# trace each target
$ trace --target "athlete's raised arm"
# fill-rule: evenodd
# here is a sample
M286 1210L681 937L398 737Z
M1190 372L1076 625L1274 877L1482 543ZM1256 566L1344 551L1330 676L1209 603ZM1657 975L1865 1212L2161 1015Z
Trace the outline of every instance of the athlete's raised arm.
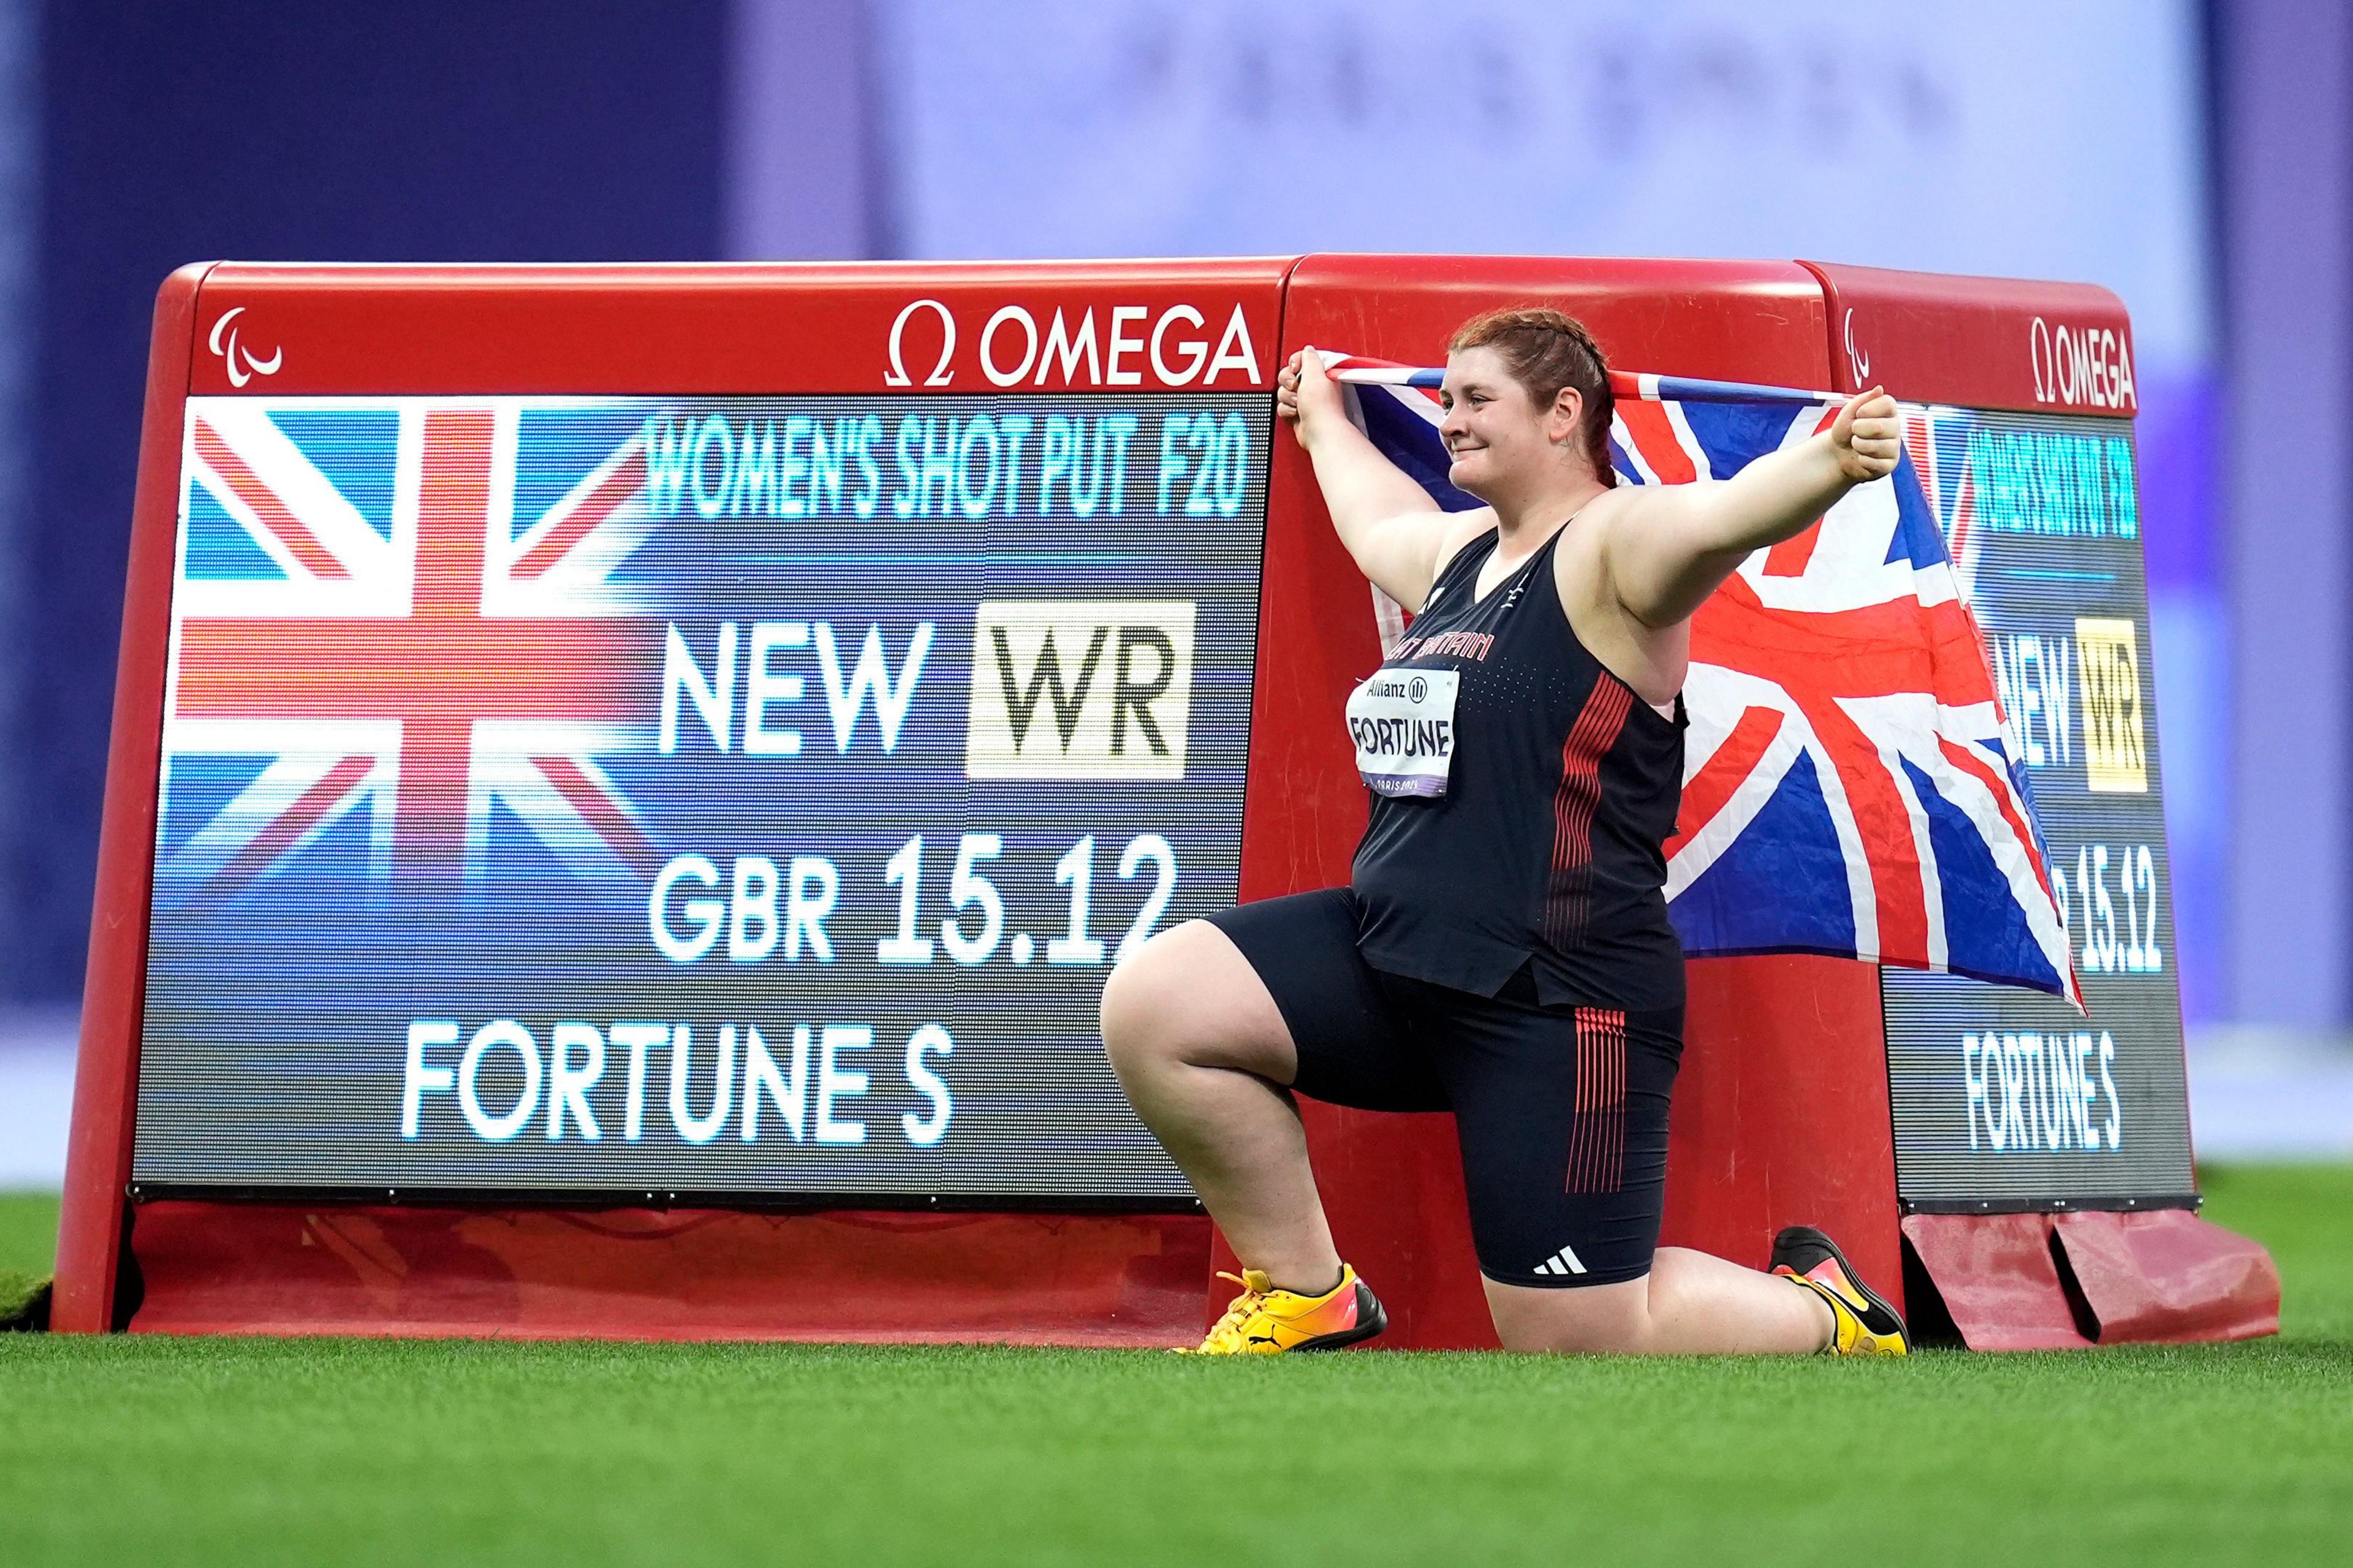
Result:
M1440 510L1420 485L1389 461L1347 416L1341 388L1326 375L1322 362L1311 348L1294 354L1278 375L1278 413L1292 423L1298 440L1309 454L1336 533L1367 579L1410 611L1419 611L1448 552L1448 541L1493 524L1483 513L1450 513Z
M1667 627L1693 615L1708 595L1753 552L1798 534L1853 487L1890 474L1897 465L1902 429L1897 405L1876 386L1848 400L1831 428L1800 444L1757 459L1728 480L1624 489L1609 510L1601 547L1610 586L1629 614L1651 627Z

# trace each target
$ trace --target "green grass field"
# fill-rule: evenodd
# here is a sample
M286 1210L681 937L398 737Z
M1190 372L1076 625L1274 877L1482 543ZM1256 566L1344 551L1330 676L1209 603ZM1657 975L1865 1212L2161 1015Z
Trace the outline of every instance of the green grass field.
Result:
M2271 1245L2288 1286L2282 1338L2246 1345L1996 1357L1946 1352L1870 1365L1824 1360L1672 1362L1366 1353L1214 1363L1123 1352L0 1337L0 1563L780 1562L865 1563L1798 1562L2348 1563L2353 1543L2353 1167L2239 1168L2208 1174L2209 1216ZM55 1204L0 1199L0 1271L44 1269Z

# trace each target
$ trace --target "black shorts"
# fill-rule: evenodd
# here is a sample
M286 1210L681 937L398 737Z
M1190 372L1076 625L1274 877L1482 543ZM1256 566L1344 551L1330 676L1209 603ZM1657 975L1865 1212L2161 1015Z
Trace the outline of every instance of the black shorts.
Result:
M1210 917L1250 962L1280 1008L1298 1052L1296 1091L1342 1107L1390 1111L1454 1112L1476 1250L1483 1275L1504 1284L1573 1288L1635 1279L1650 1272L1661 1222L1668 1139L1668 1104L1682 1050L1682 1007L1634 1012L1599 1006L1542 1005L1525 969L1493 999L1373 969L1358 952L1356 900L1345 888L1258 901Z

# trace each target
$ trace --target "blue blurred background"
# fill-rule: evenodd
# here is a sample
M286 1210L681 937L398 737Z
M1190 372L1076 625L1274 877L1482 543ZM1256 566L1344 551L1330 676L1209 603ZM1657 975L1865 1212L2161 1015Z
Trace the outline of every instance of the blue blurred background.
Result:
M2201 1155L2353 1152L2353 549L2348 540L2353 326L2353 19L2339 0L1997 0L1936 9L1704 0L1459 3L1202 0L692 0L311 6L257 0L0 0L0 1185L53 1185L61 1169L152 294L172 267L195 259L541 260L1108 256L1349 249L1776 257L2097 281L2123 296L2137 323L2143 495L2179 955Z

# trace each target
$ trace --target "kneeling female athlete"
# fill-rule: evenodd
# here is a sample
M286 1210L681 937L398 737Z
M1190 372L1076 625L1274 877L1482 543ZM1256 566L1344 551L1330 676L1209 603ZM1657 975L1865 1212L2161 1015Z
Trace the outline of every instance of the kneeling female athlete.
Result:
M1665 910L1663 850L1680 799L1689 616L1751 552L1795 535L1851 488L1894 469L1901 434L1895 405L1876 388L1849 401L1829 431L1755 461L1730 480L1618 489L1606 446L1613 409L1602 355L1580 324L1555 310L1521 309L1476 318L1451 341L1440 397L1452 484L1488 504L1448 514L1357 431L1314 353L1297 354L1280 375L1279 408L1309 454L1338 535L1367 578L1417 615L1409 635L1348 701L1359 766L1376 793L1349 887L1257 902L1164 931L1113 973L1103 1000L1103 1037L1129 1100L1187 1173L1245 1267L1242 1292L1200 1348L1236 1352L1332 1348L1372 1337L1387 1321L1373 1294L1338 1258L1316 1193L1292 1089L1346 1107L1454 1112L1484 1293L1507 1349L1662 1352L1905 1352L1904 1325L1818 1231L1794 1226L1777 1239L1770 1276L1685 1248L1659 1248L1670 1095L1683 1041L1683 959Z

